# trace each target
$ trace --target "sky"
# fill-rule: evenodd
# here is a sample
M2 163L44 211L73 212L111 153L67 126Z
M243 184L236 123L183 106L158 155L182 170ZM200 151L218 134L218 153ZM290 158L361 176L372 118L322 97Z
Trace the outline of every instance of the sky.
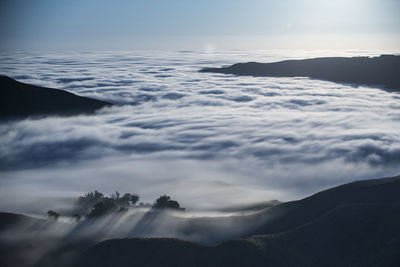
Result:
M73 0L65 1L43 0L0 0L0 50L20 50L24 51L37 50L133 50L137 49L168 50L202 49L206 50L245 49L398 49L400 42L400 0L325 0L321 1L311 0L206 0L200 1L166 0Z

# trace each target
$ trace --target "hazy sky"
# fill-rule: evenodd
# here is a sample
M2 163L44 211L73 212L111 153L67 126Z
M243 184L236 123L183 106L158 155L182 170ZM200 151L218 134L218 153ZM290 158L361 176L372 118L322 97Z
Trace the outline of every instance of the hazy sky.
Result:
M174 0L70 0L66 1L44 0L0 0L0 33L1 49L30 50L98 50L159 49L224 49L317 48L350 48L354 49L369 48L399 48L400 40L400 1L396 0L240 0L208 0L196 1Z

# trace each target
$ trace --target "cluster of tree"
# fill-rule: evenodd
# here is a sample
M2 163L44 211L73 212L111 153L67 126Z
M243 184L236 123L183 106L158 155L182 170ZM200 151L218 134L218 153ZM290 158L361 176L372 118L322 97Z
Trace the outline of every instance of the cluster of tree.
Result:
M77 204L80 209L88 211L87 216L90 217L98 217L114 211L125 211L129 208L134 206L140 199L139 195L135 194L127 193L121 196L121 194L117 191L113 194L108 197L97 191L93 191L95 192L90 192L79 198Z
M140 207L150 207L154 210L166 209L170 209L183 211L185 210L177 201L173 200L167 195L162 195L155 201L153 205L141 202L137 204L140 198L139 195L128 193L122 195L117 191L109 196L105 196L104 194L97 191L87 193L83 196L79 197L75 206L72 217L79 221L85 216L89 218L96 218L114 212L126 212L129 208ZM50 210L47 213L49 218L56 220L59 218L60 214L54 211Z
M104 196L104 194L97 191L93 191L95 192L90 192L85 194L85 196L79 197L78 200L78 205L92 205L100 202L105 200L106 199L111 199L113 200L121 206L131 206L136 204L140 198L139 195L135 194L126 193L121 197L120 193L117 191L109 197Z
M184 211L186 209L182 207L180 207L180 205L177 201L173 200L168 196L166 195L162 195L157 199L153 205L152 209L171 209Z

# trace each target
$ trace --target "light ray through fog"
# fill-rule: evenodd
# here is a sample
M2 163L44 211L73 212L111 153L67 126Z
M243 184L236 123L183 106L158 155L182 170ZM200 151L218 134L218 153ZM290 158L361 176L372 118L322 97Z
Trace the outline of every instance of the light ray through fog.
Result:
M168 237L197 242L208 245L212 245L225 240L242 235L269 219L268 214L268 209L250 211L246 214L233 212L229 215L220 212L211 217L203 213L203 217L195 216L190 213L175 212L169 211L149 212L149 209L137 208L132 208L128 211L114 213L95 219L87 219L77 222L70 217L62 217L57 220L42 218L26 218L15 224L6 231L0 233L1 240L12 245L19 242L27 244L36 243L34 247L30 248L29 253L24 253L19 260L25 260L31 263L39 263L49 253L58 249L64 249L71 243L73 248L68 250L68 257L73 258L78 251L77 244L93 244L108 239L134 237Z

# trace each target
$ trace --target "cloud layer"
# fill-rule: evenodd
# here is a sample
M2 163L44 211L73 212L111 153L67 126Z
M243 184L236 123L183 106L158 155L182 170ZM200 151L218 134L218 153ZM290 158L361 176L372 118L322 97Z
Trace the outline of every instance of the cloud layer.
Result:
M32 119L14 122L3 122L0 126L0 167L2 171L1 188L4 193L28 190L29 184L41 191L50 190L69 192L80 192L102 187L106 190L118 189L119 185L138 188L150 197L162 192L158 190L170 191L195 207L200 199L210 201L197 206L234 203L237 195L250 202L275 198L287 199L312 193L319 189L359 178L392 175L399 171L400 157L400 133L397 129L400 119L400 94L375 88L334 83L304 78L283 78L241 77L196 72L202 67L228 65L235 62L254 60L264 62L294 57L299 58L316 56L320 54L276 53L272 56L261 53L233 52L212 53L188 51L184 52L147 52L43 54L20 53L11 56L2 54L0 72L24 82L68 90L81 95L107 100L120 105L100 111L96 116ZM18 184L22 179L28 184Z

